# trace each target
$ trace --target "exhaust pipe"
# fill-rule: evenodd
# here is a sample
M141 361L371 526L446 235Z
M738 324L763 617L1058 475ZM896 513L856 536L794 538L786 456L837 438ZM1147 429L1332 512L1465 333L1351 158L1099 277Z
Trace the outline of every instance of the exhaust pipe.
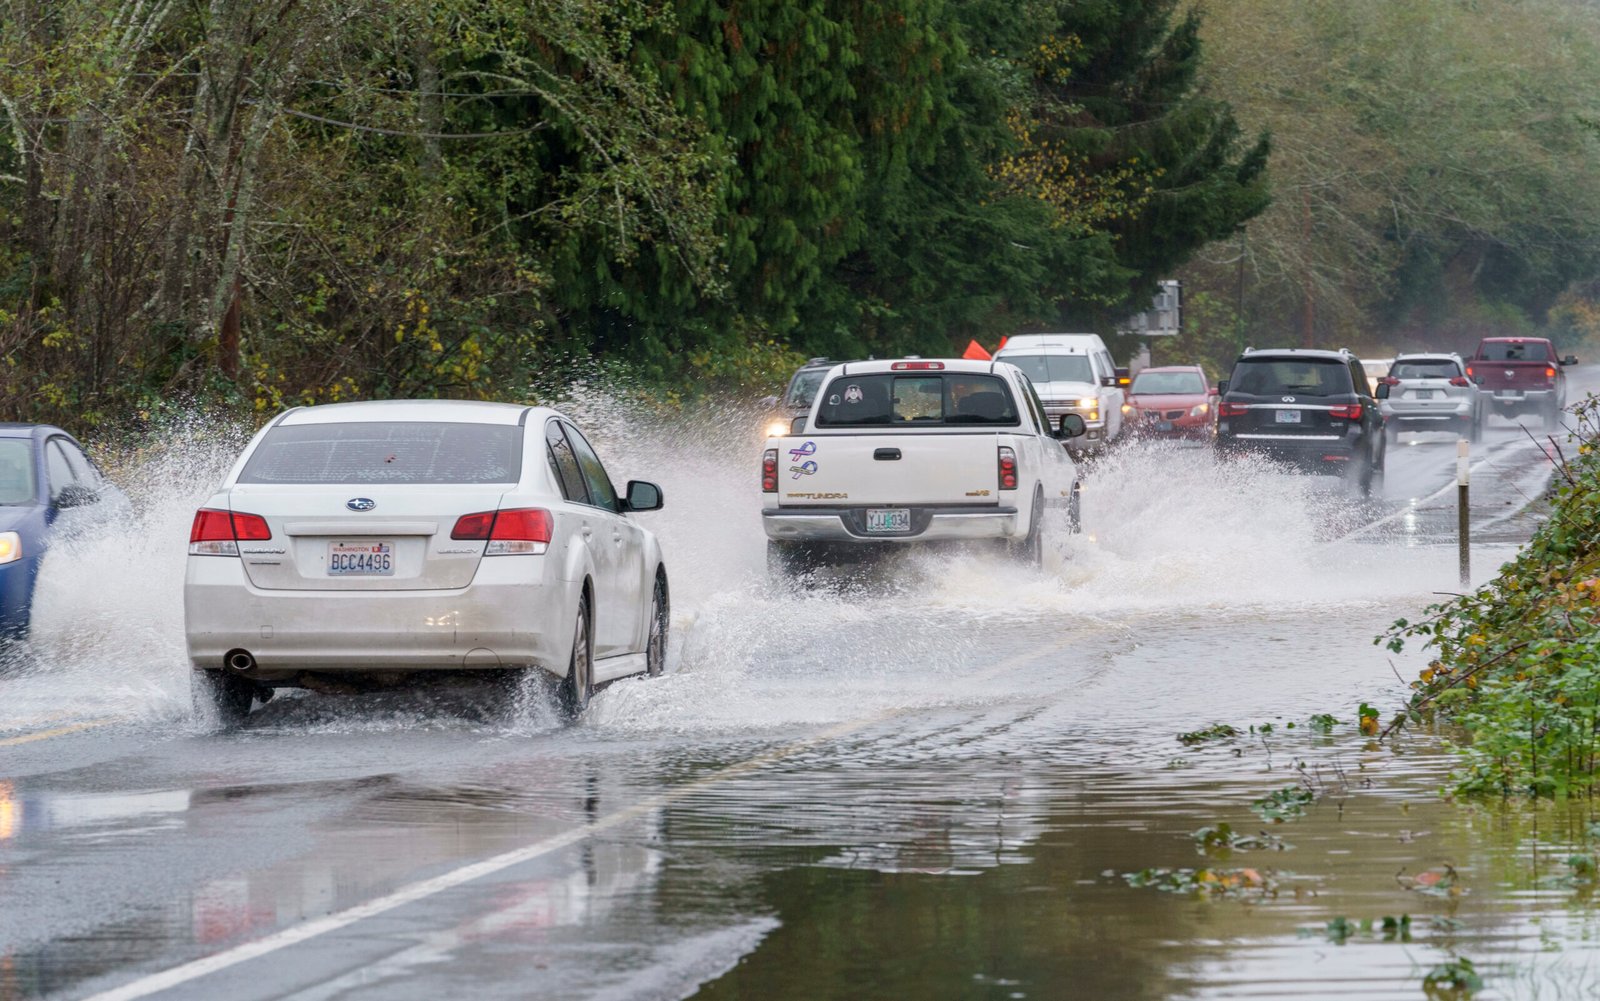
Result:
M246 673L254 670L256 663L255 658L248 651L236 650L229 653L226 657L226 663L229 668L240 673Z

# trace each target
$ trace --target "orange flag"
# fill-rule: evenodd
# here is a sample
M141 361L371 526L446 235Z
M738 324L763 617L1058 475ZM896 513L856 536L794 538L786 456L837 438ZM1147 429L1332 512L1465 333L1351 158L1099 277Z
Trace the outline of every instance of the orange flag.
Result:
M970 341L968 346L962 356L964 359L973 360L992 360L992 355L986 350L974 339Z

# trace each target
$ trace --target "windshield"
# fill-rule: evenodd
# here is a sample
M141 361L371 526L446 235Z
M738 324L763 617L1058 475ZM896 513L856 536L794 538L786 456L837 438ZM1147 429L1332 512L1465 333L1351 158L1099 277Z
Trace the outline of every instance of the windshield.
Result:
M827 371L821 368L797 373L791 382L784 401L785 406L797 409L809 409L814 401L816 393Z
M352 422L273 427L260 442L238 478L239 483L304 484L434 484L511 483L520 478L520 426L432 422Z
M1010 393L1003 380L989 374L940 374L839 376L829 384L817 420L818 426L876 426L950 424L1016 425L1020 422Z
M36 500L36 482L31 440L24 438L2 438L0 442L0 505L30 504Z
M1482 342L1479 351L1479 359L1493 361L1549 361L1547 346L1543 343L1509 342Z
M1144 372L1135 378L1130 391L1136 395L1191 394L1203 394L1208 391L1203 378L1199 373L1189 372Z
M1230 383L1230 391L1250 395L1293 394L1311 396L1345 395L1353 392L1349 367L1341 360L1297 359L1243 359L1236 364Z
M1396 361L1388 376L1397 379L1449 379L1462 375L1460 368L1453 359L1418 359L1418 360Z
M1084 355L1051 354L1047 355L1007 355L999 360L1015 365L1021 369L1036 386L1053 382L1069 382L1092 383L1096 381L1088 357Z

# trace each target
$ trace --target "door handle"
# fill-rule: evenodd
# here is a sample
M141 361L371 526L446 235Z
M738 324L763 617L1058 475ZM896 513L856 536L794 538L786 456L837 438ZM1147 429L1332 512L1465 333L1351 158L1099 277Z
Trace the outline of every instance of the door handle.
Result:
M881 461L893 461L900 460L902 456L901 450L897 448L877 448L874 452L874 459Z

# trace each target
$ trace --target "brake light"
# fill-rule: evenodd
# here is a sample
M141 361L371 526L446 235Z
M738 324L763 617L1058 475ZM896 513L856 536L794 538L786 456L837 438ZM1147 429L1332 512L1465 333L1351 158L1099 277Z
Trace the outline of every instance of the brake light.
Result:
M1466 368L1466 374L1469 379L1475 376L1475 372L1473 366L1469 364Z
M451 538L457 540L488 540L484 556L505 555L542 554L546 552L553 533L553 518L547 510L530 508L471 513L460 517L451 532Z
M998 469L1000 490L1013 490L1018 488L1018 474L1017 463L1014 450L1006 446L999 446L998 451Z
M1330 417L1334 419L1357 420L1361 418L1363 410L1362 404L1357 404L1331 406L1330 411Z
M892 371L913 371L942 370L946 367L943 362L935 361L904 361L893 363L891 367Z
M1469 386L1472 384L1466 376L1458 376L1450 379L1449 382L1450 386L1465 387Z
M1235 417L1241 417L1245 415L1249 409L1248 405L1236 403L1220 402L1218 405L1218 416L1222 418Z
M1557 374L1557 370L1553 367L1547 366L1545 370L1545 376L1549 379L1554 379Z
M265 519L258 515L214 509L201 509L196 512L192 525L188 552L193 555L238 556L237 541L263 541L272 539L271 530Z
M764 452L762 464L762 491L776 493L778 484L778 453L776 449L769 449Z

